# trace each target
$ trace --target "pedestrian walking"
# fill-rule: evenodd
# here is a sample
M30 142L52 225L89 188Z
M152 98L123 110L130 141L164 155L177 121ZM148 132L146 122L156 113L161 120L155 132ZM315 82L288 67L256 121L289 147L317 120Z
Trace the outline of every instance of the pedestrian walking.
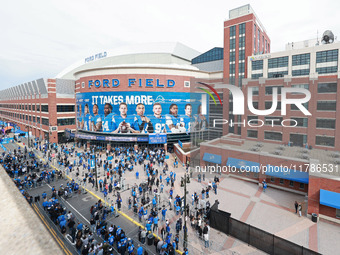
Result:
M299 218L300 217L302 216L302 206L300 202L298 205Z
M298 212L298 202L296 200L294 206L295 204L295 209L297 215Z

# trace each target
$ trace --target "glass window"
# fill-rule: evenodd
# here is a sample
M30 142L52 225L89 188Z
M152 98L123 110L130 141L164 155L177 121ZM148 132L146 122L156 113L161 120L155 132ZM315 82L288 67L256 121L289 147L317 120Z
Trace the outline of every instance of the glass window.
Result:
M265 101L265 109L267 110L271 108L273 103L272 101ZM279 101L278 100L276 110L281 110L281 102Z
M37 112L40 112L40 105L37 105Z
M309 84L296 84L294 85L290 86L293 88L303 88L309 90ZM291 93L294 94L301 94L299 93Z
M334 137L324 136L316 136L316 145L318 145L334 147L335 143L335 139Z
M289 181L289 186L292 187L294 186L294 181Z
M308 118L290 117L292 118L289 118L296 121L291 121L291 125L293 126L293 125L297 124L297 127L308 127Z
M37 117L37 123L40 124L40 117Z
M275 58L268 59L268 66L269 70L271 68L288 67L288 56L283 57Z
M336 218L340 218L340 209L336 209Z
M251 79L257 79L261 77L263 77L263 73L259 73L261 74L253 74L251 75Z
M252 138L258 138L258 131L256 130L247 130L247 137Z
M237 35L236 34L236 26L231 26L230 29L230 37Z
M254 87L256 86L252 87L252 91L253 95L259 95L259 87Z
M319 52L316 53L316 63L333 62L337 62L338 60L338 49L334 49L336 50L323 51Z
M298 107L294 104L291 105L291 110L294 111L300 111L300 109L298 109ZM308 102L304 103L302 104L308 111Z
M309 75L310 71L309 69L300 69L298 70L292 70L292 76L300 76Z
M33 104L32 107L32 111L35 111L35 104Z
M75 105L57 105L57 112L74 112L75 110Z
M240 34L245 34L245 23L241 23L243 24L239 24L239 34L242 35Z
M335 129L336 121L335 119L316 119L316 127L318 128L331 129Z
M265 116L265 125L268 125L273 126L278 125L280 126L283 119L283 117L266 116Z
M31 111L31 105L29 105L29 111Z
M48 112L48 105L41 105L41 112Z
M239 60L244 60L245 58L245 50L239 50Z
M233 49L235 49L236 45L236 39L234 38L230 38L230 47L228 48Z
M319 74L332 73L336 73L338 68L336 67L338 66L333 66L329 67L326 67L316 68L316 72Z
M292 65L294 66L301 65L305 65L310 64L310 53L308 53L306 54L293 55L292 58Z
M275 178L271 176L270 179L271 182L275 182Z
M252 61L252 70L263 70L263 60L258 60L256 61Z
M196 64L206 62L219 60L223 60L223 48L220 48L216 47L198 56L191 60L192 64Z
M268 78L281 78L285 76L283 75L288 75L288 71L281 71L277 72L268 72Z
M284 179L281 179L281 177L279 183L282 184L284 184Z
M57 119L57 125L60 126L71 125L75 125L75 118L67 118L65 119Z
M317 101L317 110L320 111L336 111L336 101Z
M264 134L264 138L268 140L282 141L282 133L276 132L265 131Z
M305 184L304 183L300 183L300 189L304 189L305 188Z
M273 88L277 88L277 94L279 94L280 96L281 92L281 88L283 88L283 86L266 86L265 89L265 94L268 95L272 95L273 93Z
M231 74L235 74L235 64L230 64L229 69L229 73Z
M337 91L337 83L335 82L331 83L318 83L318 93L336 93Z
M49 126L49 119L45 118L42 118L41 120L43 125Z

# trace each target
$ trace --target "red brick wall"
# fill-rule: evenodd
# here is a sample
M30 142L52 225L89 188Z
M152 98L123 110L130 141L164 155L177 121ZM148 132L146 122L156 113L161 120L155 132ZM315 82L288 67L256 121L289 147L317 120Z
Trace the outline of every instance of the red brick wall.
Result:
M269 164L275 166L286 166L291 169L291 165L296 165L296 169L300 169L300 165L302 165L302 169L306 171L306 167L304 162L287 160L274 157L270 156L262 155L258 153L254 153L227 149L225 148L216 148L208 146L201 145L200 150L200 166L206 166L206 162L203 159L204 153L210 153L222 156L222 160L221 167L226 166L229 157L251 161L260 163L260 165L265 166ZM248 178L252 178L258 180L258 182L262 182L263 179L266 179L267 183L275 185L279 187L283 187L297 191L308 192L308 186L310 185L305 184L303 189L300 188L300 183L296 182L291 187L289 180L284 180L283 184L279 184L279 178L275 178L274 182L270 182L270 176L266 175L260 171L257 178L254 175L254 173L237 173L229 172L232 174L243 176Z
M335 208L327 207L329 206L320 205L320 189L322 189L338 193L340 193L340 185L339 181L330 179L316 177L314 176L310 176L309 180L308 199L308 212L309 214L313 213L322 214L331 217L335 218L336 214L336 210Z

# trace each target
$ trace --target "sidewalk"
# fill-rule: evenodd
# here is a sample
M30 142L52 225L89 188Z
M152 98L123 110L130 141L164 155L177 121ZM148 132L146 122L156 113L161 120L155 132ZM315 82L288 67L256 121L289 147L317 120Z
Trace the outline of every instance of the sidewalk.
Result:
M212 206L217 198L220 203L218 209L230 212L232 217L274 234L310 249L315 250L323 254L335 254L335 251L340 249L340 244L338 241L340 237L339 226L324 222L313 223L310 219L304 216L299 218L295 213L294 204L295 200L304 203L305 197L300 195L271 188L268 188L265 194L257 184L248 182L224 175L220 175L220 182L217 195L211 192L209 200ZM210 241L210 249L204 249L204 243L190 226L189 220L187 223L190 254L218 254L265 254L260 251L213 229L211 229L209 237ZM196 191L199 195L202 188L207 186L209 180L212 181L215 175L207 173L205 182L198 183L194 173L194 178L191 179L191 183L187 184L188 195L187 196L187 202L191 207L191 195ZM132 173L127 171L124 175L126 182L129 186L143 182L146 178L143 166L137 165ZM184 176L185 169L181 166L173 170L173 163L174 159L171 154L167 160L169 167L169 171L176 171L176 180L174 190L174 196L178 195L183 196L184 191L180 184L181 177ZM131 193L128 189L127 191L120 192L123 200L122 207L122 212L138 222L138 219L131 210L129 212L127 202ZM175 228L175 223L179 216L176 216L174 211L167 210L167 217L171 223L171 227L172 233ZM165 185L163 194L161 194L161 205L165 204L168 209L168 195L170 187ZM91 184L87 184L86 188L90 190L98 196L103 198L103 193L93 190ZM135 178L135 169L138 169L140 176L138 180ZM180 250L182 250L183 236L180 234ZM75 179L75 171L71 171L70 177ZM113 199L115 202L115 197L109 194L109 202ZM100 175L103 179L103 169L99 168ZM78 152L83 150L78 148ZM155 168L160 170L160 166ZM158 231L162 228L161 224ZM103 159L106 157L104 153Z

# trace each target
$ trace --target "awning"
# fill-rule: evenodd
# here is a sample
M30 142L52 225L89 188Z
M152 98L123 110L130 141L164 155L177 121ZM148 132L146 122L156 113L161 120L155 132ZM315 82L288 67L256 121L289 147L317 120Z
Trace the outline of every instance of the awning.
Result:
M6 131L14 128L12 126L8 126L3 129Z
M204 153L203 160L207 162L218 164L221 164L222 160L222 157L219 155L208 153Z
M19 134L26 133L26 132L20 130L16 130L15 133L15 134Z
M285 179L302 183L308 184L309 182L309 173L307 172L291 169L284 167L275 166L271 165L267 165L266 171L265 174L269 176L272 176L278 178Z
M227 166L231 167L235 167L238 169L250 172L259 172L260 165L258 162L248 161L246 160L229 157L227 162Z
M339 209L340 209L340 193L338 193L326 190L320 189L320 204L334 208Z

